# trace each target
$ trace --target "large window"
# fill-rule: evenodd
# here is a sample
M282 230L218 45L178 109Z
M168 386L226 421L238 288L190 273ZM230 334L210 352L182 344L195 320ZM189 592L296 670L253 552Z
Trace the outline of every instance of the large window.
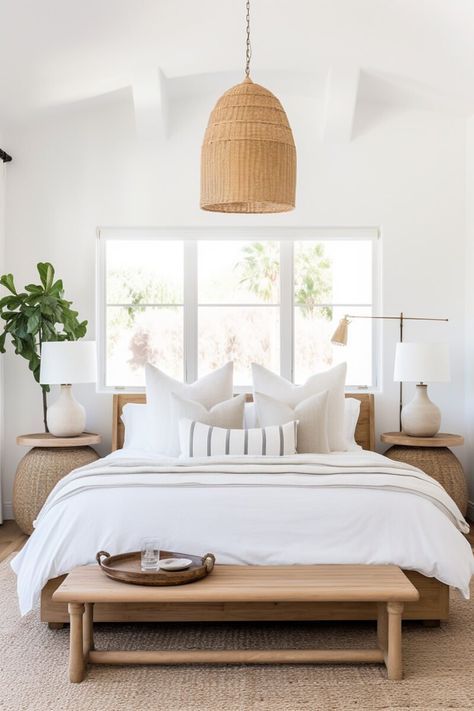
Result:
M302 382L311 374L344 360L348 362L348 385L358 389L376 385L376 322L369 319L353 319L347 348L331 346L330 339L339 319L346 314L371 315L377 306L377 229L334 230L285 228L187 230L161 228L154 230L100 230L98 257L98 316L100 389L136 389L144 386L144 364L149 360L172 376L191 381L230 360L234 360L234 381L237 386L248 387L251 382L251 362L257 362L297 382Z

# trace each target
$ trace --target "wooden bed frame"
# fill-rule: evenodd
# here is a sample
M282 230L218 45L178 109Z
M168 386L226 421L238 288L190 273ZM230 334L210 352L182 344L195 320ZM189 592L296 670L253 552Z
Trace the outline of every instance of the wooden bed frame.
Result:
M217 621L308 620L318 621L331 620L360 620L377 619L377 607L375 603L328 603L324 602L306 603L265 603L246 603L168 604L159 606L147 604L125 604L119 608L100 603L95 606L94 617L96 621L119 622L142 621ZM419 602L406 603L403 615L404 619L420 620L434 625L447 618L449 613L449 587L434 578L428 578L415 571L403 571L419 591L420 597ZM375 450L374 398L372 394L351 394L345 396L357 398L362 403L354 439L366 450ZM49 623L50 627L61 627L69 618L66 604L52 601L52 595L66 576L61 576L49 581L43 589L41 600L41 620ZM126 403L145 404L145 394L120 394L113 397L112 450L122 448L124 439L124 428L121 418L122 409ZM253 398L248 394L247 398L250 402Z

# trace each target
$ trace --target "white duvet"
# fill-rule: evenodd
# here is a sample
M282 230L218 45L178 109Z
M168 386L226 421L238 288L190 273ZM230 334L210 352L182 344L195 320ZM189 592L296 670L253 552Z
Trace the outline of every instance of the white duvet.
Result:
M50 579L70 571L75 566L93 563L99 549L113 554L140 549L141 539L151 535L159 537L161 548L196 554L214 553L219 563L244 564L309 564L326 563L395 564L406 569L413 569L457 588L467 597L474 564L471 548L463 534L469 528L456 505L439 484L418 469L367 451L278 457L216 457L201 459L158 458L148 453L122 449L63 478L53 490L38 517L34 533L11 564L18 577L18 595L22 615L38 603L42 587Z

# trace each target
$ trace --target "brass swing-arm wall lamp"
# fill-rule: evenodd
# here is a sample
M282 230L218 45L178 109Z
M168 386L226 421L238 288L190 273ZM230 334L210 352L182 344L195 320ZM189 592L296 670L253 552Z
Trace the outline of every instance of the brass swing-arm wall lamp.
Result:
M430 321L447 322L448 318L414 317L405 316L402 311L399 316L350 315L346 314L340 321L331 339L332 345L346 346L348 339L348 328L352 319L354 319L391 320L399 321L399 327L400 343L403 342L404 323L406 320L415 321ZM403 384L400 380L399 424L401 432L402 430L403 387Z

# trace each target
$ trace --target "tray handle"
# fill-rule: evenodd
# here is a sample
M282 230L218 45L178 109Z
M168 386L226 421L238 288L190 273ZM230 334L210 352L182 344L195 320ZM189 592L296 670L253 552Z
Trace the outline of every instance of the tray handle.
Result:
M108 552L104 551L99 551L96 555L96 560L100 567L102 567L102 560L101 562L102 557L110 558L110 554Z
M204 566L205 566L207 574L211 573L213 569L215 562L215 557L212 553L208 553L203 557L202 561Z

